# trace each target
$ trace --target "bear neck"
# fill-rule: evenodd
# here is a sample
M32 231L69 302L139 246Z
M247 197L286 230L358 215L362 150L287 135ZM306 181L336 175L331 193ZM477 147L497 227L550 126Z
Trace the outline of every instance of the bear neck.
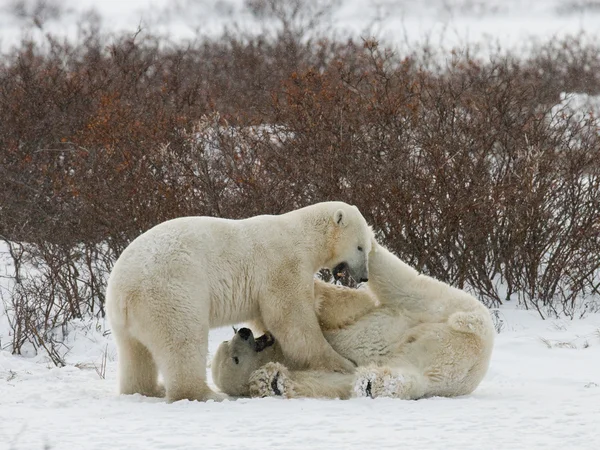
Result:
M315 208L311 210L307 207L287 214L289 219L288 222L292 232L291 233L293 244L297 254L309 255L308 260L312 267L313 272L316 272L327 265L328 261L332 258L331 250L334 246L332 240L336 238L332 236L332 219L334 212L323 211L323 208ZM305 209L308 213L301 214L299 213Z
M289 362L286 358L280 345L276 339L272 346L264 350L258 354L259 361L261 366L270 362L276 362L286 364Z

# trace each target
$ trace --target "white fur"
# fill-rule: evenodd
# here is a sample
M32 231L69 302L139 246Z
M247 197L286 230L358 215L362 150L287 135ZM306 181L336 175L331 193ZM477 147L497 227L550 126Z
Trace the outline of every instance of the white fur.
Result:
M352 395L377 397L383 396L407 399L415 399L428 396L456 396L471 393L479 384L487 372L492 351L495 333L489 312L486 307L469 294L432 278L418 273L382 246L374 243L369 259L370 279L367 290L355 290L321 286L316 292L321 292L315 300L320 314L329 307L326 317L320 317L326 338L337 352L357 363L360 367L354 376L298 371L282 371L282 365L266 365L257 370L248 365L255 373L243 375L250 380L246 394L259 396L280 395L269 388L273 381L281 394L288 397L302 396L346 398ZM239 366L226 365L218 351L212 364L221 364L215 382L220 386L229 386L230 374L241 371ZM352 313L341 310L336 314L350 317L346 325L330 327L326 324L328 317L335 317L335 305L342 302ZM356 318L357 307L351 300L361 300L370 306L361 317ZM285 357L273 349L273 360L286 364ZM367 299L376 297L380 305L376 307ZM262 354L261 366L266 362Z
M125 250L116 262L108 282L106 306L118 348L121 393L160 396L165 392L157 383L158 372L163 375L168 401L222 399L206 385L206 359L209 328L251 320L269 329L279 342L287 359L299 367L344 372L353 371L354 365L334 351L321 332L312 301L314 273L322 267L331 268L344 261L353 272L366 279L368 272L367 261L372 239L372 232L357 208L341 202L324 202L277 216L259 216L241 220L195 217L178 218L158 225L136 238Z
M369 259L370 269L369 289L383 305L347 328L326 333L326 338L339 353L366 367L358 374L356 383L360 384L363 377L373 377L371 396L383 395L411 399L427 396L453 396L469 394L477 387L487 372L493 346L495 331L488 309L471 295L461 290L417 272L382 246L375 244ZM397 384L395 388L388 384L388 390L377 390L385 380Z

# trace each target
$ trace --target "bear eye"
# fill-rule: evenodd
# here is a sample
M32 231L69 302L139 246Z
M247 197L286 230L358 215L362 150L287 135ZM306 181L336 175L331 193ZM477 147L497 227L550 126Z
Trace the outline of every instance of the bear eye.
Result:
M235 364L239 364L239 359L236 355L235 357L234 355L233 360Z
M362 251L361 252L363 251L363 247L361 246L359 246L357 247L358 251Z

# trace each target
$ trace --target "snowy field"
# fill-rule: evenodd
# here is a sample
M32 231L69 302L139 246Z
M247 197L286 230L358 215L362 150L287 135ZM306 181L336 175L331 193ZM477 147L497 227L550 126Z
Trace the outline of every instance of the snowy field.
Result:
M600 0L326 0L308 0L304 2L314 5L313 10L324 10L323 5L334 5L323 18L321 27L340 36L376 36L395 46L427 40L432 46L448 48L467 44L482 44L484 48L490 43L498 44L505 48L521 48L531 37L541 40L584 32L597 35L600 28ZM161 33L172 40L193 39L197 34L215 36L226 28L252 32L260 28L246 4L256 0L45 0L48 4L58 6L56 14L43 14L43 31L76 38L80 18L93 10L104 30L133 32L139 27ZM32 23L30 14L37 0L23 0L26 6L20 20L10 13L19 0L1 0L0 5L0 49L6 50L19 41L24 25ZM36 28L33 34L39 36L42 32Z
M261 449L376 449L383 448L430 449L599 449L600 441L600 314L589 314L584 320L540 320L536 312L517 310L512 304L499 309L499 316L502 321L488 375L472 395L454 399L436 398L414 401L355 399L347 401L315 400L244 399L219 403L179 402L169 405L157 399L117 395L115 346L106 323L102 321L72 322L65 346L67 367L56 368L42 355L13 356L6 349L10 339L7 317L0 301L0 450L27 449ZM374 1L346 0L340 2L329 19L336 31L358 35L369 29L393 43L431 38L433 44L451 45L496 40L507 46L519 46L528 35L542 40L583 31L595 34L600 28L600 1L536 0L430 0L421 2L382 0ZM245 0L195 1L139 0L121 1L63 0L61 20L48 19L44 29L76 36L77 17L94 6L108 30L135 30L140 23L159 29L174 39L191 38L196 29L211 35L236 22L245 30L257 26L243 6ZM4 50L19 40L25 22L8 14L9 0L0 1L0 47ZM232 334L231 328L211 331L210 342L211 351ZM2 277L8 269L0 263L0 290L6 287ZM563 97L563 106L581 98ZM167 12L168 3L176 4L175 10ZM577 4L589 4L588 8L577 8Z
M0 449L204 449L399 449L580 449L597 449L600 441L600 313L575 321L557 320L541 321L535 313L505 307L500 313L504 327L498 336L489 373L474 394L459 398L435 398L413 401L387 399L317 400L244 399L219 403L178 402L170 405L156 399L117 395L115 348L110 338L103 335L103 324L76 324L67 344L71 349L67 357L68 366L60 369L51 367L40 358L16 357L5 351L0 352ZM211 331L210 347L213 352L221 341L232 336L231 328ZM104 380L99 375L105 350L109 356Z

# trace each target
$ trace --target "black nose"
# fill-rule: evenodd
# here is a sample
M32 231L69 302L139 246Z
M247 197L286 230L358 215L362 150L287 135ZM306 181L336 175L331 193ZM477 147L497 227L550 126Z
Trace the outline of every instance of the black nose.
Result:
M368 278L361 278L360 281L361 283L366 282L368 282Z
M248 340L251 335L252 335L252 331L250 329L246 328L242 328L238 330L237 334L244 340Z

